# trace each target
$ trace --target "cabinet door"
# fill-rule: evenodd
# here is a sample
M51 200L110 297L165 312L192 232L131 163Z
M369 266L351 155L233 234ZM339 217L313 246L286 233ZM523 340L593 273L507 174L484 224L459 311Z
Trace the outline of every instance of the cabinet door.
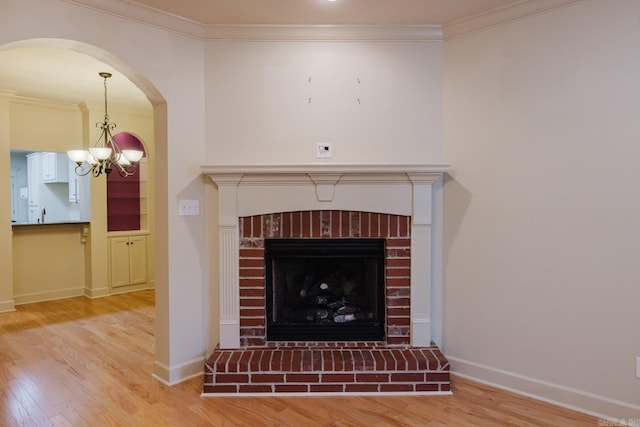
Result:
M68 182L68 171L67 162L68 158L62 153L50 152L43 153L42 161L43 183L55 183Z
M122 237L118 238L110 238L110 258L111 286L113 287L126 286L130 284L130 270L129 241L129 237Z
M79 176L75 172L76 167L76 163L70 160L68 162L68 170L69 186L68 190L69 196L69 201L72 203L80 203L79 190Z
M130 285L139 284L147 282L147 255L146 236L131 236L129 240L130 268Z
M40 187L42 183L41 166L41 153L35 153L27 156L27 167L28 189L28 202L29 206L40 206Z
M80 200L79 195L79 181L77 177L71 177L69 181L69 202L74 203L79 203Z
M41 212L39 207L32 206L28 206L28 223L31 224L36 224L40 223L41 217Z
M54 157L55 153L47 152L42 155L42 174L43 182L51 182L55 180L56 173L55 166L55 161Z

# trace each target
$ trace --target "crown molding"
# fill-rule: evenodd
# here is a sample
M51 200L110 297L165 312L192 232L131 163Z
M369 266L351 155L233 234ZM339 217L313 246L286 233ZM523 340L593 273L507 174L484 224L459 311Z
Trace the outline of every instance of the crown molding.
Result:
M150 103L147 107L142 108L140 107L132 107L129 105L109 102L108 110L111 117L117 121L119 116L123 115L132 116L145 119L153 119L153 108ZM95 101L94 99L89 101L84 101L78 104L75 104L80 111L96 113L100 115L104 115L104 102Z
M15 97L18 93L18 91L12 90L0 89L0 97L7 98L11 98Z
M438 25L207 25L205 29L204 38L208 40L270 41L442 41L442 28Z
M438 25L208 25L129 0L62 0L66 2L112 15L126 20L150 25L164 30L200 40L279 41L441 41L479 30L514 21L588 0L523 0L509 5L455 21L442 26Z
M64 110L69 111L76 112L80 111L78 104L62 101L29 97L22 96L17 94L11 98L10 103L14 105L23 105L27 106L51 109Z
M129 0L63 0L70 3L112 15L127 20L142 23L200 40L233 40L256 41L406 41L442 40L442 29L440 25L206 25L148 6Z
M130 21L147 24L167 31L202 40L204 39L204 25L198 22L148 6L129 0L62 0L70 3L112 15Z
M523 0L504 7L493 9L486 12L451 22L443 26L443 39L447 40L461 35L507 23L572 5L587 0Z

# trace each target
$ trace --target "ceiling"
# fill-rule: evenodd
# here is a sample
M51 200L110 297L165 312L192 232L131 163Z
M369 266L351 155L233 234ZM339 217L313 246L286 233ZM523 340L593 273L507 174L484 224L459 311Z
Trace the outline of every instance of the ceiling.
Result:
M435 25L443 25L458 20L512 4L521 2L521 0L338 0L332 1L322 0L137 0L137 2L202 24L233 25L259 24L310 25L347 25L351 24L366 25L430 24Z
M21 97L51 100L74 104L85 103L104 103L104 79L97 74L103 71L110 72L114 75L107 80L108 101L110 106L117 106L138 109L150 109L151 105L144 94L127 78L102 62L90 56L66 49L58 48L17 48L6 50L0 50L0 91L9 91Z
M205 25L246 25L250 24L317 25L402 25L441 25L516 3L522 3L522 0L339 0L332 2L325 0L143 0L134 1L128 0L72 0L76 3L106 8L112 3L117 10L117 5L123 6L125 11L134 6L149 14L170 14ZM108 80L108 93L109 105L150 109L150 104L142 92L126 78L95 58L66 49L52 48L30 48L0 49L0 91L9 90L19 96L46 99L74 103L103 101L103 80L97 74L101 71L113 72L113 77Z

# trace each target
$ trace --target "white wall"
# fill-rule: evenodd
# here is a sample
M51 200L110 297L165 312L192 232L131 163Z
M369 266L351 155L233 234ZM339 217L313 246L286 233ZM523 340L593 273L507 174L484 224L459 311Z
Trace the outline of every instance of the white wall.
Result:
M177 217L178 198L203 198L204 187L199 168L204 156L204 54L202 42L149 25L145 25L60 0L3 0L0 6L0 48L7 48L6 43L19 42L36 39L29 44L41 47L55 46L69 48L95 57L113 66L114 70L124 74L144 91L154 105L155 128L154 132L156 183L156 248L157 268L156 273L157 313L155 373L163 380L171 382L202 371L205 344L203 292L208 272L204 254L205 243L204 217ZM0 237L7 242L11 238L8 226L0 229ZM9 152L0 152L0 162L9 165ZM4 248L0 253L2 259L11 259L10 249ZM8 175L0 178L0 186L9 188Z
M277 164L316 163L316 143L332 143L333 157L329 162L346 163L442 163L442 42L435 41L405 42L322 42L318 41L304 42L209 41L207 45L207 164Z
M637 418L640 413L640 379L635 378L635 357L640 355L640 264L637 259L640 252L640 50L640 2L632 0L600 1L594 0L445 41L445 157L454 169L445 185L445 315L444 348L456 372L616 418Z

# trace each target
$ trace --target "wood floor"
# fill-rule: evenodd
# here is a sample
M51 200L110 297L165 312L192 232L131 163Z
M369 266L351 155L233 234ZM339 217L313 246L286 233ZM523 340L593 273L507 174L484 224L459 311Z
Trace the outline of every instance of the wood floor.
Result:
M453 396L408 396L314 397L273 397L201 398L202 378L197 378L169 388L151 377L154 346L154 291L140 292L91 300L84 297L19 306L16 312L0 313L0 426L267 426L522 426L598 426L598 419L458 378L453 378Z

